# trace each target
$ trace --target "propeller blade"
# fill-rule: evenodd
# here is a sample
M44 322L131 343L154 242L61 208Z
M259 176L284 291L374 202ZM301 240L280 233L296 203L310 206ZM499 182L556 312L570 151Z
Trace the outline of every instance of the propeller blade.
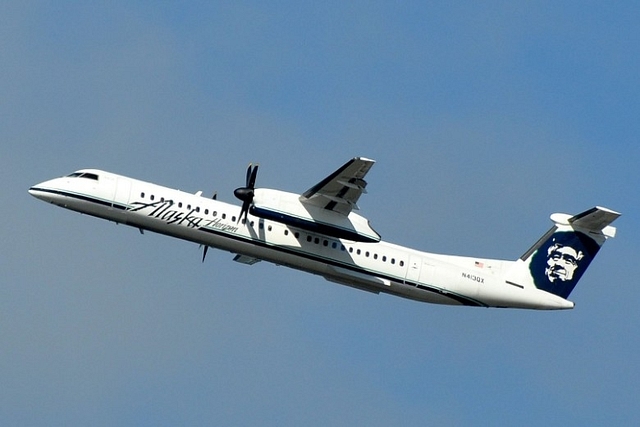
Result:
M245 187L249 188L250 176L251 178L252 170L253 167L251 162L248 166L246 174L245 183Z
M237 223L240 223L244 214L244 220L247 220L248 213L253 202L255 185L259 164L254 165L250 163L247 169L245 183L245 187L241 187L234 190L234 196L243 201L243 202Z
M247 198L243 203L237 222L238 224L241 220L244 213L244 219L246 220L251 203L251 199Z
M258 170L259 165L257 163L253 168L249 179L247 183L247 187L254 190L256 178Z

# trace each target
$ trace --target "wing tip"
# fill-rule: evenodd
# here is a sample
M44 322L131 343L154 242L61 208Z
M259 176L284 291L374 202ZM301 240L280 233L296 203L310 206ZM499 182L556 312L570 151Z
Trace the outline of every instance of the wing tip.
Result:
M356 156L358 157L354 157L353 160L358 160L371 163L375 163L376 161L372 159L366 157L360 156Z

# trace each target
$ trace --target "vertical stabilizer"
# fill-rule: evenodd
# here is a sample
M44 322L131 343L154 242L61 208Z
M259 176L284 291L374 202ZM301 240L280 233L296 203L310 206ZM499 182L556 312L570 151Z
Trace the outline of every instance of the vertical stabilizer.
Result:
M596 207L577 215L557 214L550 215L555 225L533 245L517 262L507 278L507 282L520 287L534 286L539 289L566 299L570 294L607 238L614 237L616 230L611 224L620 214L606 208Z

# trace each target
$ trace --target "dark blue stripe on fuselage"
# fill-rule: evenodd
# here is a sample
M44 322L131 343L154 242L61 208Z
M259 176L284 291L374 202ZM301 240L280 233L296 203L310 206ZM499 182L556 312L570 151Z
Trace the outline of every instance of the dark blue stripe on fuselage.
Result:
M242 242L251 244L279 252L304 258L312 261L319 262L336 267L344 268L354 272L377 277L398 283L398 278L381 274L377 271L373 272L365 269L354 264L344 263L332 258L327 258L278 246L271 245L259 240L250 239L216 230L205 228L200 228L201 231ZM487 307L487 305L475 300L464 297L456 294L452 294L443 290L418 283L408 282L405 281L404 284L410 286L426 291L444 296L454 300L459 303L466 306ZM401 294L396 295L406 298L408 296ZM386 293L395 294L394 292L385 291Z
M399 283L397 278L390 276L378 274L379 272L372 272L356 265L341 262L332 258L321 257L310 253L292 250L284 247L271 245L259 240L236 235L216 230L201 227L198 230L219 236L225 238L232 239L240 242L247 243L279 252L304 258L312 261L324 263L332 266L344 268L354 272L369 275L373 275L382 279L390 280L395 283ZM444 296L466 306L487 307L487 305L475 300L459 295L449 293L443 290L425 285L420 283L404 282L404 284L410 286L429 292ZM67 197L121 210L127 210L128 206L117 204L113 204L106 201L88 196L58 190L46 189L32 187L31 190L54 194ZM138 228L144 228L149 229L148 225L137 224L134 218L129 218L127 225ZM160 228L151 231L157 232L171 236L171 235ZM385 291L387 293L393 294L406 298L406 295L393 292Z
M114 208L120 210L127 210L128 206L111 202L105 200L99 199L84 195L58 190L42 188L35 187L31 187L30 190L46 193L67 197L89 202L100 205Z

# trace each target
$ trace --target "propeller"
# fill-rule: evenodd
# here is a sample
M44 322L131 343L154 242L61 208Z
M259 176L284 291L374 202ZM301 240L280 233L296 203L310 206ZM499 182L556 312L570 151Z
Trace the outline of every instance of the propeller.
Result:
M243 214L246 221L248 212L251 205L253 201L254 195L255 183L259 164L254 165L250 163L247 169L245 187L238 188L234 191L234 195L239 199L243 201L242 207L238 219L238 223L241 221Z

